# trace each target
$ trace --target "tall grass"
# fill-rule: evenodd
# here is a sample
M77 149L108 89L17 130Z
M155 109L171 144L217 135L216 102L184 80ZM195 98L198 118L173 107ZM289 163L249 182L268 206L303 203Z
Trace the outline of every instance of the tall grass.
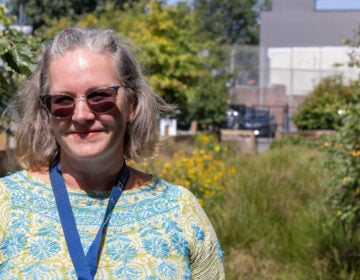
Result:
M207 211L213 221L225 252L225 260L227 279L326 279L324 275L327 269L327 262L319 258L319 239L323 234L322 220L325 208L321 193L324 174L320 172L317 152L308 148L299 146L290 146L273 150L254 156L240 156L227 159L227 165L236 166L237 172L233 178L233 182L224 192L225 199L221 205L205 205Z

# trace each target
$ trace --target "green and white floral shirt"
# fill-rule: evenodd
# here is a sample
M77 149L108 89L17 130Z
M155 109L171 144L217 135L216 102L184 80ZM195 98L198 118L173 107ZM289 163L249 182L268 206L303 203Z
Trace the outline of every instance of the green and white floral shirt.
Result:
M221 250L214 230L206 215L194 196L185 188L171 184L161 179L154 177L152 181L138 189L124 191L113 211L104 242L96 276L96 279L143 279L147 280L164 279L224 279ZM20 171L0 179L0 279L78 279L67 249L51 186L33 178L25 171ZM79 190L69 190L69 196L85 254L94 239L105 212L110 192L87 192Z

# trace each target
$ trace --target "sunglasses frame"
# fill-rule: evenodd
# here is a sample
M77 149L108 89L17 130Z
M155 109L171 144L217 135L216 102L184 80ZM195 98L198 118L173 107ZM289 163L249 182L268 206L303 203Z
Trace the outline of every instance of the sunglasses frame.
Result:
M66 94L58 94L50 95L52 94L48 94L46 95L40 96L40 101L42 105L50 115L58 119L65 119L69 118L73 115L75 108L75 100L77 99L70 95ZM51 107L48 107L49 103L51 106L51 102L47 102L48 99L53 97L54 96L59 96L61 95L71 97L74 101L74 107L71 114L67 115L69 116L62 117L54 115L51 112ZM110 109L106 111L102 112L99 112L93 111L92 106L89 102L87 98L90 95L94 92L99 91L106 89L113 89L114 92L113 95L116 98L117 97L119 88L128 88L122 85L118 85L120 86L112 86L95 89L85 96L86 103L90 110L93 114L105 114L109 112L115 108L116 101L115 103L114 101L114 106Z

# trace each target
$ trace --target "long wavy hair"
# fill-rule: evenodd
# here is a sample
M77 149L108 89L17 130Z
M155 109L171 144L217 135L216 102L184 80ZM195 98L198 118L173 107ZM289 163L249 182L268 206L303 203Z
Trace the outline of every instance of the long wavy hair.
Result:
M56 161L59 155L60 147L53 134L50 125L49 114L41 104L39 96L49 94L49 80L48 73L50 64L52 60L63 55L67 52L79 48L86 48L95 52L110 54L114 59L119 80L124 85L129 96L135 100L135 113L134 120L127 127L125 138L124 157L136 161L144 157L152 156L159 139L158 119L161 112L168 112L174 108L168 104L150 88L143 74L140 66L132 50L131 42L118 36L115 32L109 29L88 29L77 27L71 27L59 32L45 49L36 68L30 77L26 80L15 101L15 106L20 117L19 122L15 124L16 154L19 164L24 168L35 170L47 167Z

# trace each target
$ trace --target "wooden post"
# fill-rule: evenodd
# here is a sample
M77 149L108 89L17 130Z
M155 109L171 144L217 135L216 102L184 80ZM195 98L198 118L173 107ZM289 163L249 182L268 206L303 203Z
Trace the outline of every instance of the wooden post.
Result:
M191 121L191 127L190 128L191 134L195 135L197 132L197 122L195 121Z
M236 142L236 144L240 146L241 150L245 153L251 154L255 154L256 153L256 149L255 136L252 130L243 130L225 129L221 129L220 131L221 137L221 141L231 141Z

